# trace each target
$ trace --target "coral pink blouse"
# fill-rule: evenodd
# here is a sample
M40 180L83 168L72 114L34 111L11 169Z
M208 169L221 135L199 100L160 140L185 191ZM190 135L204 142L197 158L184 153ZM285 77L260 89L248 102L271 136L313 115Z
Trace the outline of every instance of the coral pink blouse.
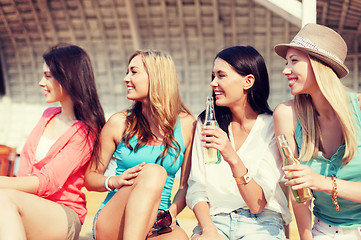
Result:
M45 110L40 120L27 139L22 151L20 158L20 167L17 176L37 176L39 179L39 187L37 193L38 196L67 206L74 210L78 215L81 223L84 223L86 212L87 214L85 195L81 190L84 184L84 176L87 166L87 164L90 159L94 143L94 138L87 136L87 127L82 121L78 121L71 126L63 135L59 137L49 150L45 157L39 162L35 163L35 154L39 141L48 122L57 114L61 112L61 107L54 107Z

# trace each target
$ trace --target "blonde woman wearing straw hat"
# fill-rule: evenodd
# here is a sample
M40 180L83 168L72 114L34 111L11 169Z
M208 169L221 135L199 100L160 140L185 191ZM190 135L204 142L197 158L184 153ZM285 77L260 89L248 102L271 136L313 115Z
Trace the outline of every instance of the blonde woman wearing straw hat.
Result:
M283 73L288 79L289 86L294 99L280 104L276 107L273 117L276 136L284 133L294 152L299 156L302 164L284 167L285 178L290 180L285 184L295 189L307 187L313 190L314 200L313 213L315 217L313 227L310 201L304 204L298 204L292 201L301 239L361 239L361 148L361 123L360 96L346 90L340 79L348 74L348 70L344 63L347 52L346 44L340 35L331 29L317 24L308 24L299 31L290 44L280 44L275 47L275 52L287 60Z

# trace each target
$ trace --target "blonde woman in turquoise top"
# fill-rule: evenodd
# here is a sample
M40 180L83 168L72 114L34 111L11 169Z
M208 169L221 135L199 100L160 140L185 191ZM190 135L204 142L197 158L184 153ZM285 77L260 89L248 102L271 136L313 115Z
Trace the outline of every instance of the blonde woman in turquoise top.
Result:
M311 202L296 203L292 197L292 204L301 240L314 239L320 240L329 239L361 239L361 131L360 95L348 92L340 80L348 74L348 70L344 63L347 53L347 45L340 35L330 28L316 24L308 24L303 27L289 44L280 44L275 47L275 52L286 60L286 65L282 73L287 77L290 89L294 99L280 104L275 108L273 117L276 136L284 133L295 154L301 161L301 165L284 166L286 185L295 190L306 187L311 188L314 196L314 221L312 225Z
M130 58L128 64L128 71L124 81L127 88L127 98L134 101L133 106L127 111L114 114L107 122L102 130L100 137L100 145L99 162L93 161L85 176L87 190L110 192L94 219L93 239L102 240L121 239L126 240L163 239L178 240L188 239L187 235L176 223L176 217L185 207L185 198L190 167L191 148L195 126L195 120L182 102L179 93L175 67L174 63L169 55L156 51L137 51ZM171 205L170 196L175 174L180 169L181 175L179 188ZM117 163L116 176L105 177L104 172L114 154Z

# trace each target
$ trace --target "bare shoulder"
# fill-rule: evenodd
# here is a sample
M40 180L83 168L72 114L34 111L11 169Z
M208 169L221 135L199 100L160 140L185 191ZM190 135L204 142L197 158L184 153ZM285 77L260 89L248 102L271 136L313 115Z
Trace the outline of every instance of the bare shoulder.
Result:
M106 124L113 126L115 126L124 125L126 121L126 119L127 113L125 112L118 112L114 114L108 119L108 120Z
M180 115L181 124L184 125L193 125L196 120L193 115L189 114L185 112L181 112Z
M107 121L102 130L103 134L112 135L114 139L118 139L121 138L126 126L126 119L127 113L125 112L118 112L114 114L107 120Z
M192 115L185 112L181 112L180 115L180 120L181 124L182 134L184 141L185 145L187 146L192 143L193 136L196 126L196 119Z
M293 100L289 100L287 101L279 104L275 109L273 113L273 119L274 127L276 135L283 134L293 136L294 133L296 129L297 123L297 117Z
M274 119L280 117L293 117L293 116L295 113L294 101L293 99L282 103L278 104L274 110L273 115L273 117Z

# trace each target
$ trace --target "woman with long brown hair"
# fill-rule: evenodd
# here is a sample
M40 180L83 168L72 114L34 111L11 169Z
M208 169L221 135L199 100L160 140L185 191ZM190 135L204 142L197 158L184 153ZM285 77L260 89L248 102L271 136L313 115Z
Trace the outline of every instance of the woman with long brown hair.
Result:
M86 52L78 46L65 44L59 44L52 48L44 55L43 76L39 84L44 92L46 103L53 103L59 102L62 107L52 107L45 110L40 120L27 139L20 156L20 167L16 178L0 177L0 239L32 239L39 240L78 239L79 233L87 211L86 206L85 195L81 190L84 183L84 175L89 161L99 147L98 138L101 129L105 122L103 111L98 98L91 62Z

